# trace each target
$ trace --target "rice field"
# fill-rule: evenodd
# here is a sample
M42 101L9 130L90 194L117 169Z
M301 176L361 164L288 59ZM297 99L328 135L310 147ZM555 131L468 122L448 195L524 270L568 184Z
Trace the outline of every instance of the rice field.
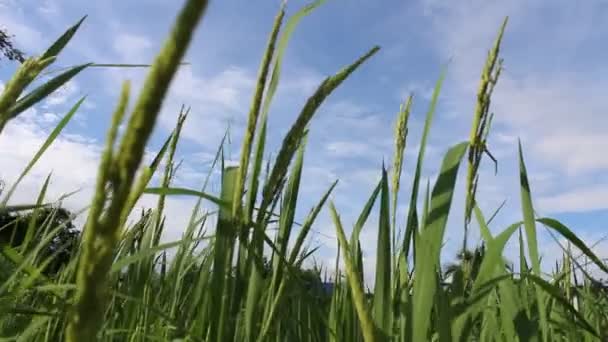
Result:
M322 81L308 98L271 161L265 165L267 126L270 105L280 84L280 76L285 48L298 23L323 2L318 0L286 18L283 6L275 17L261 61L237 166L226 166L222 146L218 147L213 166L221 175L221 191L212 194L205 184L198 189L172 187L176 166L175 153L183 126L188 124L188 109L177 114L175 128L150 164L144 162L144 153L170 86L197 27L205 24L207 0L186 0L154 62L147 69L147 76L141 92L134 91L126 80L116 104L102 157L99 161L94 195L84 212L69 215L86 215L86 223L76 242L49 250L69 225L64 212L44 201L48 178L37 197L29 205L11 206L10 197L20 190L18 186L87 99L83 98L62 118L16 181L5 186L0 194L0 230L12 231L8 239L0 239L0 339L8 341L499 341L608 341L608 290L587 271L590 264L608 273L608 266L566 226L553 218L536 216L526 167L525 150L519 145L521 219L493 235L489 227L492 217L479 209L476 194L480 162L493 158L486 143L492 127L491 96L503 68L499 50L507 22L497 23L497 34L481 73L469 139L448 145L432 188L421 188L422 168L445 72L437 80L426 116L420 142L408 142L408 122L414 98L409 96L396 110L393 157L366 203L353 227L345 227L331 198L337 182L330 186L301 223L295 221L310 122L327 97L380 50L374 46ZM57 39L42 55L25 60L0 94L0 133L12 120L47 97L87 68L131 67L135 65L81 64L62 71L38 87L29 87L59 57L81 25L82 19ZM308 247L307 240L322 209L330 212L340 251L335 261L337 274L327 276L321 269L304 267L316 250ZM164 209L167 196L194 196L198 201L179 241L161 242L165 219ZM373 288L365 283L360 235L374 208L378 210L376 261ZM546 228L567 240L561 261L551 270L541 269L537 231ZM465 233L459 261L446 269L440 257L448 224L462 226ZM448 222L458 177L466 177L465 222ZM512 240L520 245L517 271L504 259L505 245ZM138 213L133 211L143 193L158 196L157 206ZM478 228L484 244L467 247L467 233ZM403 160L406 147L420 143L416 160ZM401 178L404 162L416 165L413 178ZM410 197L404 199L397 196L403 183L412 184ZM399 203L409 204L406 217L400 217L397 213ZM15 213L26 212L26 220L17 226ZM217 210L200 213L203 203L212 204ZM50 270L60 256L65 262ZM153 175L159 175L160 184L152 184ZM271 226L279 228L276 234L268 233ZM138 214L135 224L127 219Z

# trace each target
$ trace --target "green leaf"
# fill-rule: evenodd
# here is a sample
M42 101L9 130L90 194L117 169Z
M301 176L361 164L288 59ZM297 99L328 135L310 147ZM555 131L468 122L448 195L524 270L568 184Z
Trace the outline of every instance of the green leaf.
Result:
M388 179L386 170L383 165L381 182L382 186L380 206L378 234L376 251L377 253L375 274L376 272L373 302L372 313L376 326L387 336L391 334L392 320L392 307L391 288L392 284L391 279L391 241L390 236L391 232L390 225L390 204L389 200L390 194L388 184Z
M537 235L534 215L534 211L531 196L531 192L522 150L521 143L520 141L518 146L519 154L520 181L521 191L521 198L524 226L526 233L529 255L531 259L533 273L538 276L541 276L541 267L538 249ZM537 287L536 289L536 297L540 318L540 324L545 340L548 336L548 325L544 303L544 297Z
M198 241L206 240L212 238L209 236L193 239L184 239L180 240L157 245L157 246L139 249L135 253L119 259L114 262L110 270L110 273L118 272L125 268L125 267L137 262L148 258L160 252L183 245Z
M594 336L599 338L598 334L592 326L573 305L568 302L567 299L562 296L560 289L552 285L540 277L533 274L527 274L526 277L531 280L549 295L553 299L563 306L567 311L575 316L580 327L581 327Z
M416 256L415 265L416 273L414 278L413 299L413 311L412 315L413 323L412 341L426 341L431 318L431 312L438 284L437 274L440 270L440 252L446 225L453 197L459 167L465 152L468 146L468 142L462 142L449 150L444 158L440 172L432 191L431 206L426 222L426 227L422 232L416 246Z
M344 260L347 276L347 281L352 294L352 298L361 327L362 332L365 342L372 342L376 341L377 327L375 326L367 307L362 286L358 280L360 277L357 273L352 262L353 258L344 233L340 219L334 204L330 201L330 211L336 230L339 242L339 246L344 254Z
M8 111L8 118L13 118L42 100L46 98L56 90L65 84L83 70L90 66L92 63L87 63L72 68L53 78L32 91L18 100Z
M424 127L420 144L412 187L406 224L406 228L403 245L403 252L407 259L409 255L410 244L416 227L417 215L416 216L419 187L425 152L428 138L435 113L440 91L447 72L447 68L444 68L441 73L439 78L436 83L432 96L430 105L426 115Z
M586 246L584 242L577 237L570 229L559 221L551 218L538 218L537 221L554 230L555 230L568 240L596 264L599 268L608 273L608 268L604 262Z
M74 26L71 27L50 46L40 58L41 60L51 57L55 57L59 55L59 54L64 48L72 38L83 22L87 17L85 14Z
M224 200L222 200L216 197L203 192L185 188L173 187L163 188L159 188L154 187L150 188L146 188L143 193L152 194L162 195L179 196L179 195L186 196L193 196L203 198L208 200L218 205L223 208L228 208L230 205L230 203Z

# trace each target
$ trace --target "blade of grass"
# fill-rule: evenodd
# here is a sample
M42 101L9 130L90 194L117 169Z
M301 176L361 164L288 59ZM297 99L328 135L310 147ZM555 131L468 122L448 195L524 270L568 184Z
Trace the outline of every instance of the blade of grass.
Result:
M359 278L351 261L352 257L342 226L340 219L334 204L330 201L330 210L337 234L340 248L344 254L344 263L347 275L347 281L352 293L352 297L361 326L361 328L365 342L371 342L376 341L376 327L369 312L365 303L365 298L363 290L358 280Z
M415 221L417 221L416 208L418 199L419 185L423 164L427 142L434 116L438 99L445 76L448 68L444 68L441 73L439 78L436 83L426 117L419 149L412 186L412 190L409 203L409 208L406 223L406 227L403 245L403 251L406 261L409 255L410 245L413 236L415 225Z
M381 182L382 186L380 204L379 222L377 244L376 270L376 274L372 310L372 315L376 326L382 331L383 335L387 337L391 335L392 323L392 301L391 290L392 286L391 277L391 266L392 258L391 251L390 208L389 200L390 194L388 184L388 179L386 170L383 165Z
M430 324L430 316L438 284L437 277L440 267L440 255L441 247L448 216L450 209L459 167L465 152L468 146L468 142L463 142L451 148L444 157L438 178L433 188L431 200L431 208L426 223L426 227L421 233L419 243L415 246L418 257L415 262L416 273L414 278L412 324L413 329L411 337L411 341L424 341L428 339L428 331Z

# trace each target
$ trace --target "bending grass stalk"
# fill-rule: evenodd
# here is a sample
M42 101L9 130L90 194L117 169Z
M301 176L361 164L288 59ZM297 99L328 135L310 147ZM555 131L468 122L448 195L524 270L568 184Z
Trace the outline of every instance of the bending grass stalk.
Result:
M171 141L169 147L169 152L164 172L162 184L161 183L162 188L168 188L174 175L174 157L182 128L185 121L189 113L190 107L185 112L183 106L179 114L176 126L172 135L171 136ZM165 204L165 195L160 195L157 204L157 209L156 220L154 229L158 232L160 230L163 212Z
M348 283L352 292L352 297L359 320L360 320L361 328L365 342L372 342L376 341L376 328L373 322L370 314L366 306L364 293L360 283L358 281L359 278L352 264L352 258L340 219L334 204L330 200L330 208L332 219L336 228L339 244L340 245L344 255L344 262L346 270ZM338 272L336 267L336 273Z
M234 196L233 216L236 218L239 215L242 208L242 196L244 189L244 185L248 169L253 140L259 115L267 79L278 34L280 28L285 14L283 3L275 19L269 40L261 63L255 90L248 118L248 122L244 137L241 151L240 170L237 177Z
M403 165L403 159L405 150L408 131L408 126L407 128L412 103L413 95L409 95L405 105L401 105L395 130L395 152L393 160L392 181L392 190L393 194L392 203L392 217L391 221L392 231L392 249L395 254L395 258L393 261L392 268L395 269L398 261L396 259L398 255L397 251L396 238L397 233L396 220L397 207L401 176Z
M343 69L336 74L325 79L320 85L315 92L307 101L295 122L284 139L273 168L270 174L268 181L264 187L262 195L262 201L258 215L258 222L261 222L267 208L275 197L283 181L292 158L299 144L303 133L316 111L325 99L349 76L362 64L377 52L380 48L375 46L352 64Z
M82 251L77 271L77 286L76 303L66 330L66 341L71 342L79 341L83 338L95 339L96 332L103 312L103 306L105 299L100 289L96 288L95 283L99 279L90 279L94 276L103 279L109 270L111 259L112 250L108 250L109 245L113 246L117 229L110 231L101 226L99 219L102 213L106 200L105 187L112 168L113 154L113 149L119 126L126 111L130 89L128 81L123 86L118 106L113 116L112 123L108 135L105 150L101 158L97 183L91 208L83 233ZM108 270L99 270L102 266L106 266ZM103 265L103 256L107 265Z
M502 39L506 25L508 21L508 17L506 17L499 31L493 47L490 51L484 67L482 73L477 95L477 101L469 140L470 144L468 160L467 183L467 190L464 234L463 243L463 250L465 250L468 236L468 226L470 222L475 200L475 196L478 180L478 170L481 160L483 154L486 153L496 162L488 150L486 144L492 118L488 113L490 105L492 92L498 80L502 67L502 60L498 58Z
M188 47L195 29L207 6L207 0L189 0L180 13L173 30L151 69L138 102L135 107L117 156L113 155L113 139L109 139L104 153L94 199L87 225L84 234L83 249L77 274L77 289L75 305L66 329L66 340L70 342L95 340L98 328L101 325L106 302L105 293L106 278L110 268L114 249L121 228L118 224L123 213L123 207L129 196L133 179L142 159L145 146L154 126L164 98L180 62ZM124 114L128 97L128 90L124 90L122 95L109 138L116 135L119 120ZM104 189L109 182L112 190L112 197L107 211L102 215L107 194Z

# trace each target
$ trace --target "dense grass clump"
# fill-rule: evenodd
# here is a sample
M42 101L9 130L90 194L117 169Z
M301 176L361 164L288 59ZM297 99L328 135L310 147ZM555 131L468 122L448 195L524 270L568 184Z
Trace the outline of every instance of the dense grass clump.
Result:
M447 149L433 188L421 193L419 188L426 146L445 72L437 82L426 117L413 179L401 179L413 98L409 97L399 110L395 131L395 148L391 170L380 169L382 177L363 208L350 236L346 235L337 208L329 199L338 181L326 191L301 224L295 222L309 124L326 98L380 50L376 46L322 82L307 101L286 135L276 157L262 178L269 108L279 83L284 50L298 22L323 1L306 6L286 21L283 6L276 17L261 61L238 166L224 166L222 142L212 167L221 169L221 190L217 195L206 192L207 179L200 190L171 187L176 168L174 156L189 110L183 109L172 132L150 165L142 165L143 154L170 84L208 3L203 0L187 0L170 34L153 64L132 112L128 115L129 83L123 85L99 165L97 183L82 234L72 234L69 245L58 244L75 215L44 201L48 178L34 204L14 207L8 204L19 183L60 133L85 99L79 100L60 122L20 176L0 197L0 238L0 336L6 340L43 341L415 341L599 341L608 339L608 294L571 252L572 245L605 273L608 267L567 227L553 218L536 218L521 145L519 155L522 219L493 236L477 203L478 170L484 154L493 159L486 142L491 129L490 98L501 72L500 45L507 21L503 23L482 72L470 138ZM82 19L40 56L26 59L0 95L0 132L10 121L89 67L130 67L126 65L83 64L69 69L25 94L30 84L57 58L81 25ZM341 249L335 263L345 267L329 280L319 269L304 269L303 264L316 251L305 247L307 236L321 210L328 205ZM442 268L440 255L459 170L467 162L465 236L458 263ZM199 198L181 240L162 244L165 196L186 195ZM377 250L373 289L366 289L359 235L377 202L379 210ZM550 275L541 270L536 234L540 224L569 240L561 261ZM519 234L520 257L518 273L502 258L505 244ZM145 193L158 195L157 206L143 211L133 225L127 223L139 198ZM397 217L398 191L403 181L412 182L407 217ZM466 236L475 220L484 243L469 251ZM211 202L218 211L200 212L201 201ZM406 222L403 238L399 240L398 221ZM149 181L159 171L160 184L154 188ZM125 133L119 136L118 127L128 117ZM274 239L269 236L269 226L279 229Z

